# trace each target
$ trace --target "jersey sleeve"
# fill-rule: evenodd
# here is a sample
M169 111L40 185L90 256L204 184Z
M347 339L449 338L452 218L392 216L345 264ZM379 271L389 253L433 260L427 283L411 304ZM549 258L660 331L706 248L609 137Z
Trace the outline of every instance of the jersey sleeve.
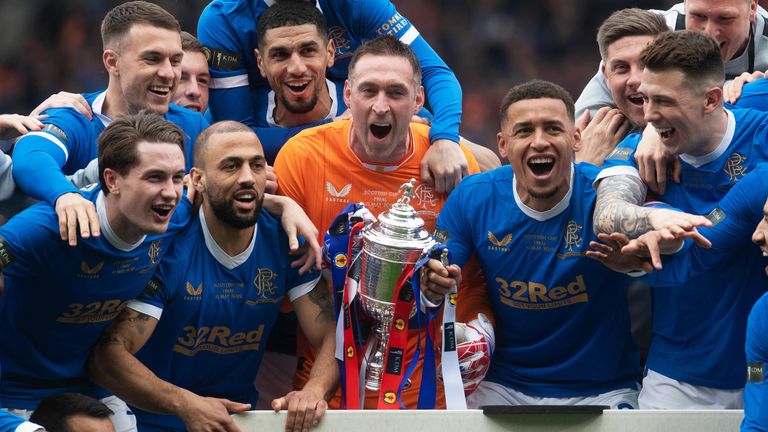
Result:
M308 272L303 275L299 275L297 268L291 268L289 271L289 275L287 283L287 295L290 301L292 302L313 290L319 281L321 276L320 272L314 271Z
M422 79L427 101L433 115L430 132L430 142L440 139L448 139L455 142L459 142L459 128L462 110L462 92L461 87L454 73L432 48L408 19L400 14L389 0L359 0L353 10L357 15L355 21L358 25L355 31L366 39L373 39L389 33L411 47L419 60L422 70Z
M768 298L765 294L754 306L748 318L746 342L747 377L744 393L744 418L741 431L762 431L768 428L768 385L765 380L766 366L768 359L768 345L765 335L768 330Z
M474 250L472 238L469 224L465 221L464 214L462 210L464 199L465 188L460 184L448 197L438 216L436 224L436 239L447 245L449 252L449 259L451 263L464 267Z
M21 137L14 148L13 157L13 178L17 185L26 193L35 199L45 201L53 206L59 196L66 193L77 192L77 188L66 178L63 168L70 159L80 159L89 150L80 146L96 146L96 142L90 143L80 142L82 135L79 131L86 130L89 126L85 117L69 108L61 108L44 111L48 117L42 120L45 126L43 130L29 133ZM81 168L85 166L92 158L88 158Z
M137 298L128 302L126 307L159 320L161 316L166 304L175 296L174 287L181 287L171 276L170 280L166 277L167 273L173 276L168 260L163 260L152 277Z
M460 144L461 148L468 163L468 170L469 174L475 174L480 172L479 164L476 159L472 152L470 151L468 147L463 144Z
M705 249L692 243L687 252L664 257L662 270L653 272L645 278L654 286L677 286L692 278L709 270L717 265L734 250L743 246L751 241L751 234L763 216L763 206L768 196L768 165L763 164L748 174L738 182L725 196L718 207L711 212L709 218L719 222L708 228L704 227L699 229L702 235L711 241L713 248Z
M211 116L215 121L228 120L236 120L253 128L256 124L251 103L251 99L248 74L243 55L254 55L241 42L235 29L227 18L219 2L214 2L205 8L199 19L198 26L198 40L210 51L209 66L212 80L209 89L209 111Z
M642 137L641 133L633 133L628 136L618 144L614 150L607 156L601 168L602 168L595 180L596 183L605 178L617 175L628 175L640 178L634 156L639 142Z
M45 270L50 259L54 259L56 252L67 245L59 238L58 229L58 223L52 209L45 204L40 203L16 215L0 228L0 238L2 242L0 249L0 257L3 263L3 274L21 279L31 276L36 276Z
M601 71L602 64L601 62L597 72L586 85L579 97L575 103L576 117L578 120L586 110L590 111L590 116L593 117L596 111L605 106L615 107L615 103L606 83L605 77Z
M27 421L22 418L12 414L4 410L0 410L0 432L32 432L40 429L44 429L43 427Z
M0 152L0 201L7 200L13 193L16 186L12 174L12 160L10 156L1 151Z

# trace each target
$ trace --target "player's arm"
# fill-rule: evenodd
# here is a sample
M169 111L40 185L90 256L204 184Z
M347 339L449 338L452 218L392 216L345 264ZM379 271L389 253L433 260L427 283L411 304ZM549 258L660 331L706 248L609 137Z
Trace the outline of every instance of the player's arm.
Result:
M335 344L335 318L333 300L329 289L321 278L312 290L292 302L302 329L317 351L316 357L311 370L309 379L303 389L291 392L284 396L272 401L272 408L276 410L288 409L288 416L285 430L303 431L318 424L327 408L327 402L333 395L339 382L339 368L334 356Z
M20 189L35 199L46 201L55 208L59 221L59 229L62 240L67 240L70 245L76 245L78 234L84 238L101 234L98 219L94 204L83 197L62 172L62 168L68 160L70 151L75 145L73 134L64 131L56 125L46 124L44 131L30 132L19 139L14 150L12 173L14 180Z
M605 234L620 233L632 240L652 230L663 231L665 235L670 234L674 239L691 238L704 244L703 240L696 230L696 227L712 225L706 217L694 215L666 208L646 207L641 205L645 200L646 187L636 175L619 174L600 179L597 188L597 196L593 219L595 234Z
M255 55L243 47L233 27L226 17L224 12L220 10L221 4L215 3L206 7L200 17L198 24L198 38L201 43L210 50L209 67L211 74L211 80L209 88L209 110L214 121L235 120L254 128L256 124L250 91L248 74L245 65L244 56Z
M174 385L159 378L133 355L146 343L157 325L158 319L127 307L120 314L105 330L101 338L92 351L88 364L89 376L94 382L113 393L131 405L147 411L164 414L175 414L183 420L190 431L210 431L214 430L239 431L227 411L239 412L249 409L250 405L217 398L206 398Z

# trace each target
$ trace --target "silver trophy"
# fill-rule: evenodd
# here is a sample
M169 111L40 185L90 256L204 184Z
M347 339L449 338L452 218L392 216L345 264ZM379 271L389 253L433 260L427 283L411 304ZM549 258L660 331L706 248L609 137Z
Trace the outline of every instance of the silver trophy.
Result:
M373 335L373 344L367 363L366 389L376 391L380 390L385 354L393 319L395 304L394 294L396 282L407 264L416 264L426 248L430 248L436 243L424 228L424 222L409 203L413 195L415 179L411 181L402 185L400 189L404 194L388 210L379 215L376 222L364 228L362 232L362 263L359 289L362 307L376 322ZM409 315L416 313L414 307Z

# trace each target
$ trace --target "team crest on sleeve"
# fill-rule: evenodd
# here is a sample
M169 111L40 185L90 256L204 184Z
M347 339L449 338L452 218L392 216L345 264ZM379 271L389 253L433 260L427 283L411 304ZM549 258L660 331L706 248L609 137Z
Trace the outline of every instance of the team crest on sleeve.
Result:
M749 362L747 368L747 372L746 383L762 383L765 378L764 362Z
M583 254L581 250L583 243L583 226L578 224L575 220L570 220L566 226L563 236L563 251L556 256L561 259L574 256L582 256Z
M734 152L728 158L722 170L729 176L729 180L734 182L745 176L747 172L745 165L745 162L747 158L738 153Z
M259 268L256 276L253 281L253 285L255 289L255 298L246 300L247 305L252 306L264 303L276 303L281 302L283 297L280 293L278 288L275 283L279 275L269 268Z
M625 147L617 147L605 158L608 159L623 161L628 161L632 153L632 149Z
M226 70L237 70L240 63L239 53L213 49L205 46L203 50L210 67Z
M0 263L2 263L2 267L6 267L13 262L15 258L12 252L6 242L4 238L0 237Z
M153 276L149 281L145 287L143 292L150 296L155 296L164 286L160 279L155 276Z

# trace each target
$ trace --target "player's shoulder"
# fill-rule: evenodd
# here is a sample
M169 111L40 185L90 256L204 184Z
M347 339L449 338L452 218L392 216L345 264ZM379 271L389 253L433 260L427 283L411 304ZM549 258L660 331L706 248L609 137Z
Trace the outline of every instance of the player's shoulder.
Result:
M351 124L351 120L339 120L311 127L305 128L292 137L286 142L286 146L294 146L298 145L307 146L307 145L322 146L325 140L333 140L346 139Z
M200 21L204 22L208 20L213 20L228 19L228 17L236 16L249 9L249 3L257 1L251 0L213 0L206 6L200 16Z
M513 173L510 165L502 165L502 166L492 170L471 175L464 178L456 189L468 193L478 193L485 194L490 192L489 185L499 183L507 183L511 189Z

